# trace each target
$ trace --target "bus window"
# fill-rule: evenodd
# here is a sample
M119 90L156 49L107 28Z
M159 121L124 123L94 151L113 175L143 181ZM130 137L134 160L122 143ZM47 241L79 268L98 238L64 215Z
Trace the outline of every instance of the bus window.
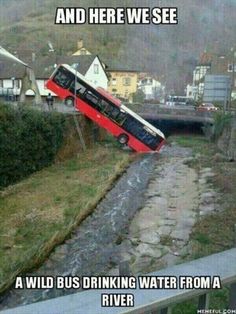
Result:
M86 100L87 100L90 105L97 109L99 109L99 99L93 92L89 91L87 91L84 96Z
M76 95L80 97L81 96L85 93L86 89L87 88L83 85L77 80L76 87ZM75 81L72 81L72 82L69 89L71 92L71 93L75 94L74 85L75 87Z
M70 72L64 68L60 67L56 73L53 79L54 82L61 87L65 89L68 89L74 79L74 75Z
M119 125L123 125L123 124L125 121L126 117L126 113L120 112L120 113L116 119L116 121Z
M108 102L103 99L101 99L100 104L101 109L104 113L106 109L106 107L110 104Z
M120 113L120 109L116 106L111 104L108 102L106 102L106 106L104 110L104 114L106 115L113 120L117 121L116 120L117 118ZM103 105L104 103L106 101L103 101Z

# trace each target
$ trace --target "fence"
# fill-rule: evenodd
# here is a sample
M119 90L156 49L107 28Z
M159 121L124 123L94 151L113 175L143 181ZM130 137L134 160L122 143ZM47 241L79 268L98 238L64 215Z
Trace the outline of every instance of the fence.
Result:
M41 302L36 303L0 312L2 314L38 314L47 314L51 313L62 314L114 314L162 314L171 313L171 306L194 298L198 298L198 308L200 313L208 307L209 297L210 290L204 289L199 290L161 289L150 289L146 290L138 288L133 290L91 290ZM229 309L236 309L236 248L230 250L215 254L196 260L164 269L153 273L147 274L147 276L154 276L158 277L169 276L174 276L178 278L180 276L189 276L193 277L200 276L220 276L222 286L229 286L230 294ZM116 294L124 294L131 293L134 297L135 303L133 308L105 307L101 307L101 296L103 293Z

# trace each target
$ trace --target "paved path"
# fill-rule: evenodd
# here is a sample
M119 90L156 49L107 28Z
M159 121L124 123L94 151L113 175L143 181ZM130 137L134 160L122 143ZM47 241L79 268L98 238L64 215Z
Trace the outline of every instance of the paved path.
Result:
M134 274L147 272L162 268L176 263L180 261L182 257L187 255L189 250L188 244L191 231L193 226L201 215L204 215L218 210L217 201L219 196L206 181L214 175L210 168L203 168L198 174L194 169L189 167L188 164L192 159L191 154L191 150L173 145L172 147L166 147L162 153L162 159L156 163L152 179L149 183L145 196L146 201L143 207L135 216L131 223L126 240L121 243L122 260L128 260Z

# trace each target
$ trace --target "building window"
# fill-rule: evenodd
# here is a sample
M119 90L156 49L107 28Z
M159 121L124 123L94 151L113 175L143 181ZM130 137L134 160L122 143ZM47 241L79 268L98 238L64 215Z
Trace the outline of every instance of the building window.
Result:
M228 72L232 72L233 68L233 65L232 64L228 64Z
M3 88L3 80L1 78L0 83L0 88Z
M19 80L17 79L13 79L12 82L13 84L13 88L18 89L19 87Z
M126 86L130 86L131 84L131 78L129 77L125 77L127 78L123 78L123 85Z
M94 74L99 74L99 65L98 64L94 64Z
M117 83L116 78L113 78L112 80L112 84L114 87Z
M113 93L117 92L117 89L113 88L112 91Z
M236 64L232 65L234 64L228 64L228 72L233 72L233 66L234 68L234 72L236 72Z

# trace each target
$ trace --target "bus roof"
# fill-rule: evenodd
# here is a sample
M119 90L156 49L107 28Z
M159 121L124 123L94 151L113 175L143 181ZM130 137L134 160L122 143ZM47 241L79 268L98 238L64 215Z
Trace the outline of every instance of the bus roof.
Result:
M99 88L98 86L97 91L110 100L115 104L118 106L122 105L121 104L121 100L115 97L108 92L104 89L100 87Z

